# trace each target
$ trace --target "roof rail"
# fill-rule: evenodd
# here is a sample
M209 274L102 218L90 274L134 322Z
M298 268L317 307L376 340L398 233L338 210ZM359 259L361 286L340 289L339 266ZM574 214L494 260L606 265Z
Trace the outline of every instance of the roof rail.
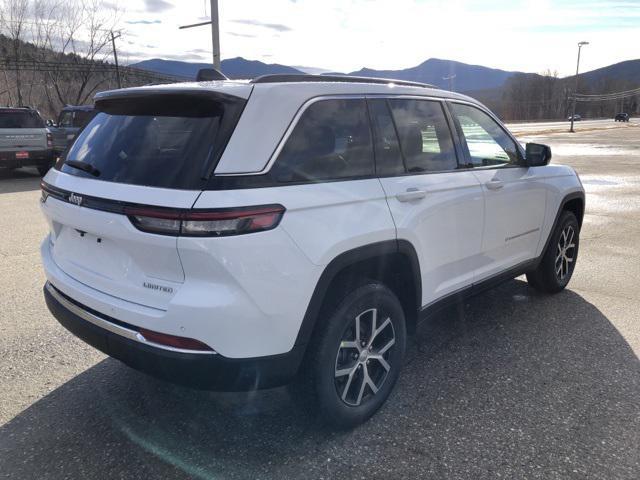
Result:
M365 77L341 75L323 75L301 74L267 74L255 78L249 82L253 84L268 83L293 82L297 83L312 82L326 82L363 83L386 84L390 84L428 88L438 88L433 85L424 83L402 80L371 77Z

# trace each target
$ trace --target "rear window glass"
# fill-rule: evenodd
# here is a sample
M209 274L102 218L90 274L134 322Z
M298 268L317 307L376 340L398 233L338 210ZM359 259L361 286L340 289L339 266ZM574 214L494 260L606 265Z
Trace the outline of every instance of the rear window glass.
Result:
M119 183L178 189L201 189L214 168L236 124L245 102L233 97L223 97L175 95L153 95L146 97L104 101L96 105L98 112L80 134L66 155L65 161L72 160L89 164L92 174L64 163L58 166L63 172L78 176Z
M299 182L313 182L336 179L359 178L370 176L374 173L373 151L371 135L365 100L361 99L337 99L319 101L311 105L304 111L281 152L271 172L274 179L280 183Z
M37 113L29 111L0 111L0 128L12 129L13 128L18 129L25 128L45 128L44 123L41 117Z
M450 131L440 102L423 100L401 99L395 99L389 101L400 139L401 148L405 159L407 172L412 173L447 171L457 168L457 160Z

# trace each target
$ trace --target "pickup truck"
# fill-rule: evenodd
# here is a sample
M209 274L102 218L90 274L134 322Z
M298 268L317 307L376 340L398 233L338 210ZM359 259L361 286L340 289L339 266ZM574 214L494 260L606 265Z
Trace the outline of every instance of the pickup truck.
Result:
M0 107L0 168L12 169L29 166L36 167L43 177L52 165L54 160L53 149L53 140L51 135L47 130L44 122L37 110L29 107Z

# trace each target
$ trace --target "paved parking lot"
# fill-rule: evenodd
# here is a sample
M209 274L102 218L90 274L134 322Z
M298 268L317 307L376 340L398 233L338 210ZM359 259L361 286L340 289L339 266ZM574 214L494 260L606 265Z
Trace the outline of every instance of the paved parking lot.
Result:
M588 195L579 261L569 290L553 297L536 294L521 277L434 318L412 342L408 363L387 405L368 424L349 432L333 432L305 414L291 400L286 389L240 394L200 392L161 383L109 359L72 337L48 314L42 298L43 277L37 252L47 227L38 210L39 179L34 172L0 173L0 478L193 478L197 479L258 478L393 478L474 479L488 478L639 479L640 475L640 125L620 125L616 128L539 136L531 139L552 145L554 161L572 164L581 175Z

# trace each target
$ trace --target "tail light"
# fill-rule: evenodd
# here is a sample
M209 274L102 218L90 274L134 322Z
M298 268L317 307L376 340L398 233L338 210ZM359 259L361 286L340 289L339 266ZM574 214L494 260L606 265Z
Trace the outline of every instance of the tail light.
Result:
M162 209L158 209L151 207L125 207L124 212L135 227L142 231L158 234L180 236L211 237L237 235L265 231L277 227L286 209L281 205L266 205L262 206L209 210L194 210L186 211Z
M49 148L53 148L53 137L51 133L47 133L46 135L47 141L47 147Z

